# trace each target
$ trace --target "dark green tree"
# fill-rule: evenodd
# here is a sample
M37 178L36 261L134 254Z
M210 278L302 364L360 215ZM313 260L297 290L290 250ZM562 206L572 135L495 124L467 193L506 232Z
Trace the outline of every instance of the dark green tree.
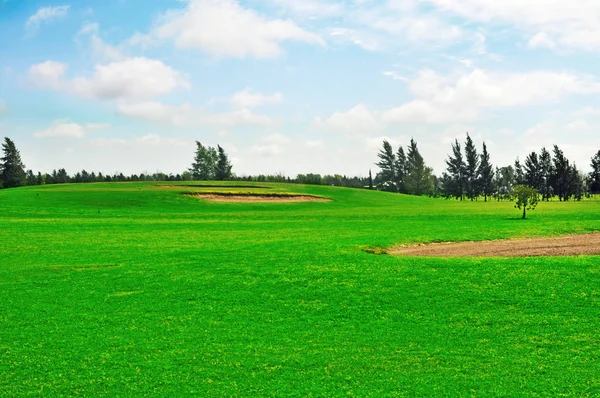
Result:
M218 159L215 170L215 176L216 180L222 181L231 179L232 171L232 166L224 149L217 144Z
M406 193L416 195L432 194L433 190L433 171L431 168L427 167L422 156L419 151L415 140L411 139L408 149L406 159L406 170L405 179Z
M25 167L21 159L20 153L17 149L13 141L10 138L6 137L2 146L3 152L3 156L0 160L0 182L4 188L11 188L25 185L26 181L26 176Z
M369 169L368 186L370 190L373 190L373 182L372 173L370 169Z
M545 149L547 148L542 148L539 157L539 172L540 176L542 200L549 201L553 194L552 180L553 170L552 158L550 153Z
M192 175L194 180L212 180L216 178L216 170L218 158L217 151L212 147L202 145L199 141L195 141L197 146L192 167L188 170Z
M565 156L562 150L556 145L554 145L554 155L553 181L554 191L558 196L560 201L565 201L569 199L571 188L573 175L569 161Z
M384 139L383 143L383 147L378 154L379 162L375 164L380 168L381 172L376 177L377 183L382 189L393 192L397 191L396 182L397 178L396 171L396 159L392 147L388 141Z
M404 150L402 146L400 146L397 152L395 161L396 185L398 192L403 193L407 193L405 184L405 180L407 168L407 159Z
M528 186L535 188L540 192L542 191L542 178L539 159L536 152L532 152L525 158L524 173L525 181Z
M590 189L591 193L596 194L600 193L600 150L591 158L591 166L592 170L589 176L590 184Z
M479 157L472 139L467 132L465 147L465 174L466 196L472 201L479 196L479 180L478 176L479 162Z
M450 155L446 162L449 180L445 182L444 187L448 195L453 196L457 199L463 200L465 187L465 170L466 166L463 157L460 144L457 139L455 142L452 146L453 155Z
M495 190L494 183L494 170L492 165L490 162L490 158L485 141L483 144L482 154L480 155L480 159L478 172L479 178L479 187L480 191L484 196L484 201L487 201L488 196L492 196Z
M515 178L517 186L518 185L524 185L526 182L525 177L522 166L518 157L515 161L514 166Z

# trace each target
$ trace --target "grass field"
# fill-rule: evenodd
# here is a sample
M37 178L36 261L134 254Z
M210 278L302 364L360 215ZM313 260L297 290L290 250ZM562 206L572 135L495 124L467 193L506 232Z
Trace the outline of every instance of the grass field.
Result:
M6 396L358 396L600 396L600 257L530 258L430 259L369 254L365 248L385 248L399 243L476 240L600 231L600 202L543 203L524 220L510 202L460 202L340 188L261 184L259 189L232 188L225 191L293 192L333 198L327 203L212 203L179 194L203 188L159 187L144 183L47 186L0 190L0 394Z

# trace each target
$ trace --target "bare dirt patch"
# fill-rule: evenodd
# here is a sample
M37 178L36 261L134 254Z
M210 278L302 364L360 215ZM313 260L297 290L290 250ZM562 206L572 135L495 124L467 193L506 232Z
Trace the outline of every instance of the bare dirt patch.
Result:
M271 189L270 187L250 185L218 185L196 184L172 184L170 185L156 185L156 187L163 188L199 188L220 189L218 188L225 189Z
M308 195L295 195L273 194L240 194L218 193L185 193L184 195L211 201L226 202L251 202L260 203L283 202L291 203L292 202L328 202L332 200L326 198Z
M389 250L388 254L395 255L433 257L518 257L541 256L561 256L594 255L600 254L600 233L591 233L593 234L574 235L552 238L535 238L472 242L462 242L436 243L396 247Z

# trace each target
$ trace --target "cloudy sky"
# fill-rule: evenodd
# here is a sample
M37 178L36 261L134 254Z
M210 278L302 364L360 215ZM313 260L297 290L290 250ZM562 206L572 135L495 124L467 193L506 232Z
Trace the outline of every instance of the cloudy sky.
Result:
M427 163L441 174L451 142L469 132L479 146L486 141L494 163L504 165L546 145L559 144L581 169L588 170L590 157L600 149L600 0L184 0L87 0L69 1L0 0L0 135L14 139L28 168L45 172L64 166L69 172L85 169L108 173L183 172L192 161L196 140L208 145L221 144L232 157L236 174L283 173L290 175L310 172L366 175L385 137L396 147L415 138Z

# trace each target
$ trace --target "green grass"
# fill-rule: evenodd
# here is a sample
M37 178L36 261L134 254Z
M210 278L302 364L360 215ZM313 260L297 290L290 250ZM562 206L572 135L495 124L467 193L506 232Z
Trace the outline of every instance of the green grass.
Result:
M478 240L600 231L600 202L543 203L523 221L511 203L458 202L338 188L262 184L251 192L300 193L333 198L327 203L212 203L179 194L208 188L163 188L143 183L46 186L0 190L0 395L9 396L440 396L600 396L600 257L484 259L431 259L375 255L363 250L413 242ZM220 189L229 192L244 192L244 188Z

